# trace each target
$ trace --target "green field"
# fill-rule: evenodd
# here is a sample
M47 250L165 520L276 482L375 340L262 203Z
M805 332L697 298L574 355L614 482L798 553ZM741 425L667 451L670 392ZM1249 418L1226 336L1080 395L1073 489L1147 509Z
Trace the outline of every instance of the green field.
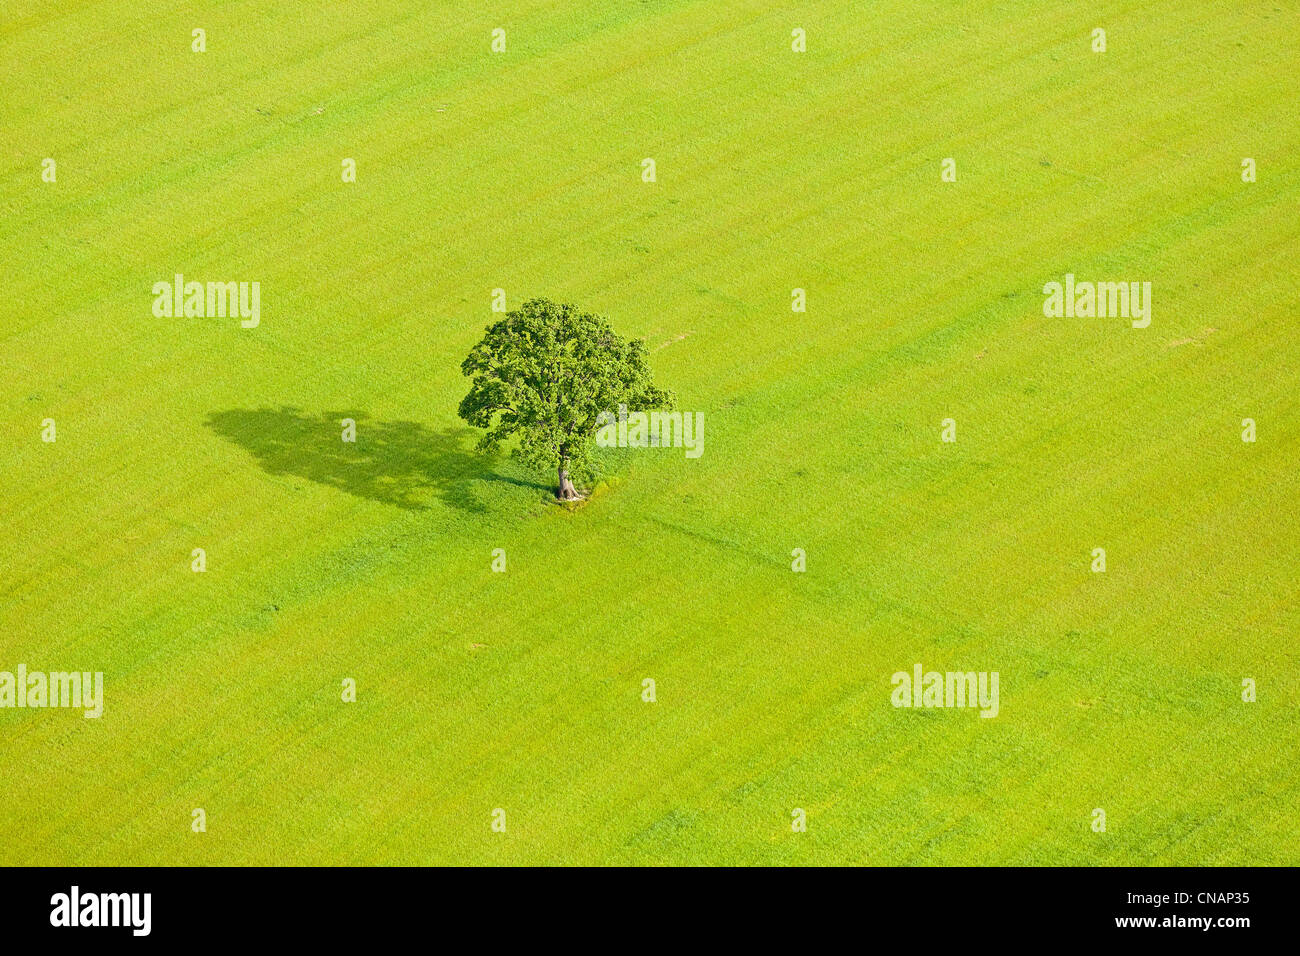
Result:
M706 2L320 3L7 0L0 16L0 671L103 671L105 711L0 708L0 864L1298 864L1300 794L1300 282L1300 15L1294 3L1174 2ZM533 295L580 304L649 346L657 380L706 421L701 458L672 449L614 451L591 500L573 510L552 503L552 476L479 452L455 408L468 387L459 364L490 322L494 288L514 307ZM1000 673L1000 713L891 706L891 674L924 668ZM1065 276L1152 282L1152 319L1044 316L1043 285ZM199 281L260 281L261 319L154 317L151 286L178 273ZM357 421L357 443L341 442L341 419Z

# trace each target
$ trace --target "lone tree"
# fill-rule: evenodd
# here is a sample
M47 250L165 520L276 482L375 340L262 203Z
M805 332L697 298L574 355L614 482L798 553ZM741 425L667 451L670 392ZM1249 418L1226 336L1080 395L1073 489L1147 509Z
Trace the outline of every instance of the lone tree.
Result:
M589 473L591 445L600 412L615 412L620 403L636 410L671 409L672 394L653 385L644 341L622 339L601 316L580 311L574 306L537 298L527 301L490 327L462 364L462 373L473 378L470 391L460 403L459 414L469 425L487 430L479 443L480 450L493 451L510 437L518 438L515 454L534 467L557 470L558 478L557 499L572 500L579 498L571 476Z

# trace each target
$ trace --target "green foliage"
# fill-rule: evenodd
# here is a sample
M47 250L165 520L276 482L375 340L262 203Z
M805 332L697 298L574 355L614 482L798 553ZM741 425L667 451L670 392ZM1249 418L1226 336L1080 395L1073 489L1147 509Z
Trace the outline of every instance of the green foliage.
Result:
M459 405L459 416L472 426L486 430L478 446L483 450L497 450L506 439L516 439L515 453L529 464L542 469L590 474L590 453L600 412L615 412L621 402L634 410L664 409L672 407L672 394L654 385L644 342L622 339L603 317L538 297L528 301L492 326L461 365L464 374L472 377L471 389Z

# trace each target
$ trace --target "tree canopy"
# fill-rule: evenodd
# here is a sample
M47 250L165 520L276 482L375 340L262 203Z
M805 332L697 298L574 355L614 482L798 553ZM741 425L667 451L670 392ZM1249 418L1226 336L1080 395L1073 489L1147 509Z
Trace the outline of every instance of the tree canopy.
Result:
M644 341L622 339L603 317L539 297L526 302L491 326L462 364L462 372L472 379L471 389L459 405L459 416L473 427L487 429L479 443L480 450L495 450L510 438L518 440L513 452L532 466L556 471L558 478L557 498L578 498L571 476L590 474L592 441L600 412L613 412L622 403L635 410L671 409L672 394L654 385Z

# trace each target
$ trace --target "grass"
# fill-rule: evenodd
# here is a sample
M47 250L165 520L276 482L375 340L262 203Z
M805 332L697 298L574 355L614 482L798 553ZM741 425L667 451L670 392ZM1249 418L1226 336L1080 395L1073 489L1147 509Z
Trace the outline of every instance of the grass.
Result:
M0 523L0 670L103 670L106 713L0 709L0 862L11 864L525 863L1288 864L1300 859L1292 809L1299 801L1298 393L1296 20L1282 7L1216 2L1004 2L614 3L481 5L201 3L170 11L137 0L12 1L0 16L0 56L11 66L0 96ZM492 289L576 302L650 344L658 380L706 418L704 456L628 451L610 461L616 483L576 510L547 506L549 476L478 455L454 408L467 387L458 364L488 324ZM890 675L914 665L1001 673L1001 714L891 708ZM1153 321L1043 318L1041 286L1064 275L1153 282ZM196 280L261 281L263 321L153 318L149 288L179 271ZM343 417L357 420L357 444L339 441ZM506 28L507 52L489 52L492 28ZM808 30L807 53L790 51L792 28ZM790 312L794 287L807 289L808 313ZM942 419L957 420L957 443L939 442ZM190 52L192 28L207 30L207 53ZM42 158L57 159L57 183L40 181ZM944 157L957 159L957 183L939 181ZM1257 160L1258 182L1241 182L1242 157ZM357 159L357 183L341 182L342 158ZM1089 572L1094 547L1107 549L1106 573ZM1095 26L1107 28L1108 52L1090 51ZM339 700L343 678L357 680L357 703ZM793 808L808 811L808 832L791 832ZM791 549L807 550L807 572L791 572Z

